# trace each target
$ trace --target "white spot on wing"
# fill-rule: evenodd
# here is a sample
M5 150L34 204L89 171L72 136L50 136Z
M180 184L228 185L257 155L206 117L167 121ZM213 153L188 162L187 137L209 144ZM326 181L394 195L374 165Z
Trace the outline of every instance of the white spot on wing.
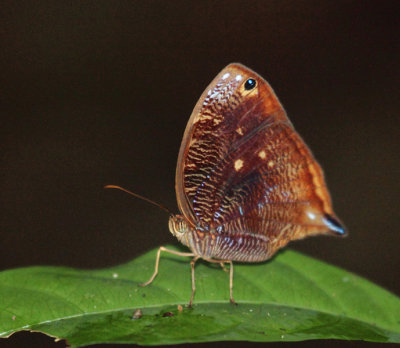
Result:
M243 132L241 127L238 127L236 130L236 131L239 135L243 135Z
M230 75L230 73L225 73L222 77L223 80L227 79Z
M313 212L308 212L306 213L308 217L312 220L315 220L316 216Z
M242 159L239 159L235 161L234 166L235 170L238 171L243 167L243 163L244 163Z

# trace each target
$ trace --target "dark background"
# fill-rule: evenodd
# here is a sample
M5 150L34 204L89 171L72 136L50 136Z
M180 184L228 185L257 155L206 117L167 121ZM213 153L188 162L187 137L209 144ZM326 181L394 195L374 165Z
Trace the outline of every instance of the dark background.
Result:
M155 200L177 211L174 186L176 160L185 125L200 94L217 73L230 62L242 62L266 78L274 88L296 128L309 145L324 168L337 213L347 226L351 235L346 239L320 237L294 243L290 247L355 272L396 293L400 294L399 267L399 94L399 33L397 1L147 1L3 2L1 9L0 93L1 103L1 214L0 269L32 265L64 265L82 268L106 267L126 262L151 249L167 243L178 243L168 232L167 215L162 211L124 193L103 189L104 184L118 184ZM41 334L20 333L0 342L1 346L65 346ZM366 345L373 346L378 344L327 341L332 346ZM218 343L219 347L240 347L243 343ZM297 344L317 347L321 342ZM260 347L266 344L246 343L246 346Z

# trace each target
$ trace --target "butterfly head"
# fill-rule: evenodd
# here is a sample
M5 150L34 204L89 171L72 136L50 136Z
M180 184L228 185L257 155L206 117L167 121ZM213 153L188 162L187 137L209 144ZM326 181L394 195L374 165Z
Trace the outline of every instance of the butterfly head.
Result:
M183 243L185 234L190 230L190 227L186 219L181 215L171 215L169 221L169 229L172 234L173 235L181 242Z

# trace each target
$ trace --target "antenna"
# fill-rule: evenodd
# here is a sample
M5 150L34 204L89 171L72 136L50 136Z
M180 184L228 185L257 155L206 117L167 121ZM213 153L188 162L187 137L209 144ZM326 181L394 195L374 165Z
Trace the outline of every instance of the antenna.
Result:
M147 198L132 192L119 186L113 185L107 185L103 187L106 189L117 189L125 192L135 197L143 200L156 206L165 211L171 215L173 215L173 213L167 208L162 205L151 200Z

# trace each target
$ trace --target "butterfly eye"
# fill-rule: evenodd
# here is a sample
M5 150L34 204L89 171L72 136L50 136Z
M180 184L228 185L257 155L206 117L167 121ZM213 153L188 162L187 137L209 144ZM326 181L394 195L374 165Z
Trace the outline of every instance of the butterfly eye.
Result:
M245 82L244 87L246 90L250 90L254 88L256 85L256 80L254 79L249 79Z

